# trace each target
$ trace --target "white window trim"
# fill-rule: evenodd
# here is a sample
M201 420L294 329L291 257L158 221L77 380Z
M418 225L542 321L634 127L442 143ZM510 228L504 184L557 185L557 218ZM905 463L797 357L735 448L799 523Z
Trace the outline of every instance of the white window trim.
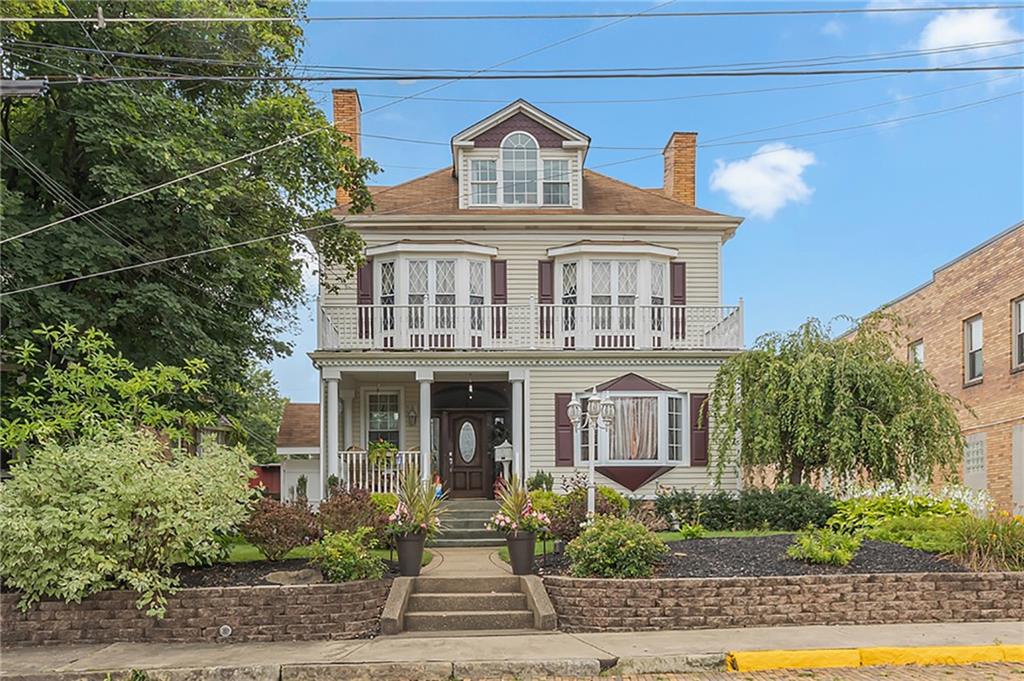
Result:
M379 387L364 387L360 389L360 403L362 407L361 423L362 427L361 439L365 450L369 448L369 396L380 394L397 394L399 402L398 406L399 412L398 426L399 434L399 451L406 451L405 426L405 408L404 387L383 385Z
M918 339L908 344L908 361L912 363L916 363L923 367L926 359L924 339ZM918 363L915 351L917 347L921 347L921 358Z
M972 385L982 381L984 377L984 320L982 314L976 314L964 320L962 324L963 352L963 376L965 385ZM977 350L981 350L982 356L981 372L978 376L969 376L971 347L973 344L974 338L972 334L972 325L975 320L981 321L981 338Z
M369 257L403 254L435 254L439 256L450 255L454 257L461 255L470 255L494 257L498 254L497 248L468 242L441 242L431 243L396 242L367 248L365 254Z
M1018 338L1024 331L1024 297L1020 297L1011 301L1011 317L1012 321L1011 332L1011 366L1013 370L1024 369L1024 352L1020 351L1018 345Z
M667 256L639 256L618 254L614 255L610 252L603 256L597 253L593 256L561 256L555 258L555 283L554 299L560 303L563 296L562 263L577 262L577 301L576 306L592 306L592 266L595 261L634 261L638 263L637 273L636 306L651 306L652 290L651 282L652 270L651 263L657 261L667 263L671 262ZM668 304L671 292L670 267L665 266L663 276L663 306ZM617 305L613 300L613 306Z
M631 460L610 459L610 436L608 430L597 428L597 457L594 465L603 466L656 466L691 467L689 394L685 392L669 391L608 391L595 393L578 393L577 398L581 400L590 399L595 396L616 398L623 397L658 397L658 459ZM670 397L682 399L682 458L677 461L669 459L669 416L668 401ZM576 466L589 466L586 455L581 446L579 456L575 462Z
M472 155L466 155L466 171L468 175L464 186L467 193L465 205L472 208L508 209L539 208L560 209L580 207L574 197L581 180L578 168L581 151L577 149L542 148L535 136L523 130L514 130L504 137L498 147L486 150L476 149L466 149L463 153L470 151ZM504 167L502 150L507 139L514 134L524 134L532 139L537 148L536 183L537 201L533 203L509 204L504 201ZM474 203L471 189L473 182L471 174L472 160L486 160L495 161L497 182L497 203ZM565 160L568 165L568 202L561 204L547 204L543 203L544 171L544 161Z
M425 250L419 251L398 252L393 258L375 258L373 262L373 305L380 305L381 289L381 264L388 262L394 262L395 292L394 290L395 306L409 306L409 262L421 260L453 260L455 264L455 306L466 306L471 304L470 295L470 262L481 262L485 264L484 287L483 293L484 305L492 304L492 283L489 269L491 261L490 257L478 251L470 251L461 255L450 250ZM434 301L428 301L427 305L432 305ZM496 249L479 248L493 250L496 254Z

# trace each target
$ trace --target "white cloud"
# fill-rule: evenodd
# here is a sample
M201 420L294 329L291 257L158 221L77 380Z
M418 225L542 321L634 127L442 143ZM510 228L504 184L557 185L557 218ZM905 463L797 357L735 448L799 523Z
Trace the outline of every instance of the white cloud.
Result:
M1011 24L1010 17L999 11L984 11L950 10L941 13L930 21L923 30L919 39L919 50L933 50L967 44L997 42L1021 39L1021 34ZM975 49L968 51L943 53L928 55L933 65L960 63L966 59L975 59L1002 54L1014 51L1016 47L1012 45L1002 45Z
M792 147L784 143L770 143L761 147L749 158L730 162L716 161L716 167L711 176L711 188L715 191L724 191L732 203L755 216L771 219L777 211L789 203L808 201L813 192L803 179L804 169L817 162L813 153Z
M823 25L820 32L824 35L839 38L846 34L846 25L835 19L831 19Z

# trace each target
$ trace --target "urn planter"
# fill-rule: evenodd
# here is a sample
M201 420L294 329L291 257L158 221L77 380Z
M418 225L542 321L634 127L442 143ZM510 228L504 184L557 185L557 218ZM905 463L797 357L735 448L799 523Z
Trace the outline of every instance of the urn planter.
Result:
M421 569L426 536L424 533L413 533L396 537L396 545L398 556L399 572L401 576L408 576L412 577L419 576Z
M536 539L535 533L521 532L517 535L508 535L506 539L510 564L514 575L527 575L532 574Z

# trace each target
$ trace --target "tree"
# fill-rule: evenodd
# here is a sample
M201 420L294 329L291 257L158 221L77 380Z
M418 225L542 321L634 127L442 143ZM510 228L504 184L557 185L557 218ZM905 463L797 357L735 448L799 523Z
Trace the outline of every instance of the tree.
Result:
M798 485L809 473L825 471L837 476L864 475L874 480L904 481L916 477L929 478L936 471L955 472L962 455L963 442L957 419L954 399L941 391L933 377L920 365L899 360L892 350L900 345L899 320L891 315L878 313L865 318L850 337L832 339L828 328L813 318L788 334L769 333L759 338L752 348L725 361L717 376L710 399L711 443L719 477L729 463L773 467L780 479Z
M294 326L294 309L305 297L301 276L302 255L311 247L302 230L332 222L328 212L337 186L347 190L355 213L371 205L364 181L377 165L353 154L302 86L287 79L302 50L302 29L293 22L121 23L18 23L2 36L4 75L78 74L96 77L184 74L217 77L232 75L286 78L240 82L222 80L52 84L43 98L5 98L0 106L0 135L3 139L2 220L5 238L315 129L303 139L5 244L0 280L6 291L285 232L291 235L213 253L12 295L0 297L0 331L7 349L31 337L33 328L60 320L105 330L129 360L140 366L177 365L189 357L201 356L209 363L210 390L217 411L228 416L239 412L235 386L247 384L250 366L291 351L280 335ZM99 4L105 17L188 16L302 16L305 0L193 0L81 1L19 0L5 4L5 16L95 16ZM338 224L314 232L322 264L350 272L361 257L362 242L355 233Z
M244 408L237 420L239 439L245 443L247 451L252 455L258 463L270 463L276 461L276 438L286 399L280 396L271 371L265 368L253 369L248 384L242 396Z

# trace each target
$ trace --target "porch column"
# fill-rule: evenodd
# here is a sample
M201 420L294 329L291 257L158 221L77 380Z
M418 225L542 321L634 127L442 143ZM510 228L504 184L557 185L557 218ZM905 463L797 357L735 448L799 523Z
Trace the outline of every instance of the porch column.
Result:
M339 443L339 450L343 450L353 445L356 445L355 434L353 430L353 413L355 401L355 390L350 388L340 390L342 405L343 426Z
M433 378L433 370L418 370L415 377L419 383L419 403L420 463L421 475L424 482L430 482L431 478L431 389Z
M327 386L327 445L326 449L327 463L327 476L338 476L339 470L339 390L340 378L326 378ZM328 488L327 479L321 481L325 492Z
M513 458L512 472L514 477L522 481L525 464L523 457L523 440L524 426L523 422L524 408L523 402L525 377L520 369L520 372L509 372L509 377L512 387L512 436Z

